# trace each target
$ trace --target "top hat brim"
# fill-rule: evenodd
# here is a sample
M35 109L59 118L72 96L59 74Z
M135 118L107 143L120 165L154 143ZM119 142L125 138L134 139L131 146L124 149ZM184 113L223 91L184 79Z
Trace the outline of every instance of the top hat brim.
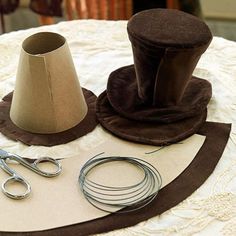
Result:
M129 119L140 121L169 123L173 122L198 115L202 113L205 109L212 95L211 85L208 81L193 76L190 80L186 88L183 96L180 102L176 105L170 106L163 108L155 107L150 104L144 104L138 95L138 89L137 82L134 65L131 65L120 68L116 70L110 74L107 86L107 96L111 105L116 112Z
M85 135L92 131L96 127L98 123L95 112L96 102L97 97L90 91L82 87L83 94L88 107L88 111L84 119L75 126L69 129L62 132L50 134L46 134L32 133L24 130L18 127L11 121L10 114L10 110L12 99L13 93L10 93L4 97L0 103L0 132L7 137L16 141L20 141L28 145L33 145L52 146L67 143Z
M169 145L180 141L196 133L201 126L206 120L207 112L206 108L201 114L192 117L168 124L164 123L156 122L140 121L132 120L122 116L114 110L109 101L105 90L98 98L96 107L97 117L101 125L106 129L115 135L123 139L135 142L154 145L161 146Z

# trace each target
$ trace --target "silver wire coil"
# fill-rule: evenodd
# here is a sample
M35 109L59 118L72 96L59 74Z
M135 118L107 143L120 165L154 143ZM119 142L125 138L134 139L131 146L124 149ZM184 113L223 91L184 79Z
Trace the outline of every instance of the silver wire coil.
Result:
M162 180L159 172L149 163L143 160L133 157L110 156L106 157L97 157L102 154L98 154L86 162L82 168L80 172L79 178L79 182L80 188L88 202L98 209L107 212L111 213L115 212L122 213L134 211L144 207L152 201L156 196L161 186ZM107 186L96 182L88 179L88 174L98 166L102 165L109 162L116 162L121 161L127 162L135 166L143 172L143 178L138 182L134 184L125 186Z

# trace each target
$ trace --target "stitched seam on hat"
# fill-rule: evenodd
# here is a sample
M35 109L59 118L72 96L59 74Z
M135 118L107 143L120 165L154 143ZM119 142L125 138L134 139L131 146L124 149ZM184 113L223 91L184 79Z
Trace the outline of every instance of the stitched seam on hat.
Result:
M50 101L52 105L51 107L52 107L53 118L55 126L56 128L57 126L57 120L55 118L55 111L54 102L52 90L51 77L50 71L47 68L46 57L43 57L44 59L45 70L47 75L48 87L48 92L50 97Z
M159 73L162 65L163 64L163 60L166 54L166 49L165 49L163 57L162 57L157 69L155 79L154 90L153 92L152 105L156 105L156 103L155 98L156 98L158 94L157 95L158 80Z

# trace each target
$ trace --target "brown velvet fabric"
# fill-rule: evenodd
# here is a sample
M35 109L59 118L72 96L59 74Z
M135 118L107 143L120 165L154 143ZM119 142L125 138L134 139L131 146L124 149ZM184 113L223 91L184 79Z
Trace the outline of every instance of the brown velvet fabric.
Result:
M97 102L97 116L102 126L114 134L122 138L132 141L149 144L158 145L167 145L181 140L195 133L206 119L206 107L212 95L211 85L208 81L191 76L197 64L200 57L209 45L212 39L212 35L208 27L204 22L197 18L181 11L166 9L151 9L136 14L129 20L127 28L128 34L132 45L134 61L134 66L128 66L120 68L110 74L107 86L107 94L103 93L99 98Z
M144 41L150 45L167 47L188 48L192 48L201 46L206 45L211 41L212 37L211 33L207 25L200 19L192 15L179 10L171 9L155 8L157 9L153 9L142 11L136 14L129 20L128 25L128 34L138 38Z
M121 138L131 141L148 144L161 146L168 145L175 143L196 133L202 124L206 119L207 112L206 109L201 113L192 117L175 122L169 123L168 124L156 122L144 121L139 121L128 119L119 115L118 113L114 111L113 107L111 106L107 97L106 90L97 98L97 117L101 125L115 135Z
M157 196L152 203L141 209L133 212L122 214L113 214L94 220L82 223L49 230L33 232L19 232L15 233L5 232L0 232L0 236L49 236L56 236L60 235L73 236L75 235L80 236L106 232L113 230L131 226L157 215L161 214L167 210L175 206L192 194L195 190L201 186L214 170L223 152L229 137L231 126L230 124L217 123L211 122L206 122L201 128L198 133L206 136L206 140L196 156L189 166L176 179L159 191Z
M108 80L107 89L107 96L111 105L116 112L125 117L129 119L140 121L148 121L168 123L174 122L185 118L194 116L200 114L205 110L208 103L212 95L211 84L207 81L196 77L192 77L189 82L186 89L181 101L177 105L161 108L153 106L150 104L148 105L142 102L138 95L136 79L134 65L124 67L120 68L111 73Z
M153 9L141 12L135 15L129 20L127 28L130 40L132 44L137 83L138 94L142 102L146 104L150 104L157 107L164 107L176 105L180 102L195 67L202 54L207 48L212 40L212 36L210 30L204 22L193 16L180 11L167 9Z
M84 96L88 106L88 112L86 116L79 124L72 128L68 130L59 133L51 134L41 134L31 133L27 131L21 129L14 124L11 120L9 115L12 97L12 93L6 95L0 103L0 132L9 138L18 141L20 141L28 145L35 145L52 146L66 143L76 139L90 132L95 128L98 123L96 117L95 110L96 96L92 92L88 90L83 88Z

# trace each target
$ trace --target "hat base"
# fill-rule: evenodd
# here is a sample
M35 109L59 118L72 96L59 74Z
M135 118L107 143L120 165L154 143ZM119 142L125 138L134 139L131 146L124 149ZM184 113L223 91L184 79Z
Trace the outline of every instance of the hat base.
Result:
M185 119L172 123L167 124L158 122L139 121L135 120L128 119L120 115L114 110L109 101L105 90L98 98L96 108L97 117L101 125L106 129L115 135L121 138L132 141L146 144L162 146L167 145L178 142L196 133L203 123L206 121L207 111L206 107L201 114Z
M161 108L153 106L150 104L144 104L138 95L138 90L136 77L134 65L130 65L118 69L114 71L110 74L107 86L107 96L110 103L116 112L129 119L140 121L149 121L166 123L170 123L194 116L199 115L205 110L208 103L212 95L212 90L211 85L208 81L196 77L192 77L189 82L186 88L183 96L181 100L178 105Z
M86 103L88 107L88 111L84 119L80 123L73 127L65 131L57 133L49 134L44 134L32 133L24 130L15 125L11 120L10 115L10 110L12 99L13 93L10 93L4 97L0 103L0 132L9 138L16 141L20 141L28 145L33 145L52 146L67 143L85 135L90 132L95 128L98 123L95 112L96 96L90 91L84 88L82 88Z

